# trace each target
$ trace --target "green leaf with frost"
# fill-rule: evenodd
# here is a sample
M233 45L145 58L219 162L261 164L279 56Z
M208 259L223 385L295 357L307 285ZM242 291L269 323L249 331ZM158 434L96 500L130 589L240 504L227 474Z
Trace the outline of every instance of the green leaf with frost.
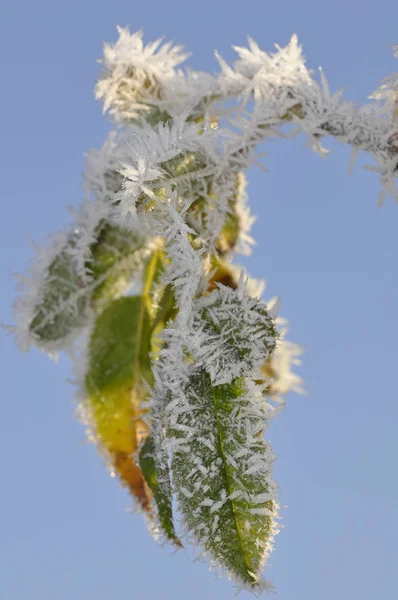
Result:
M111 299L123 293L149 253L144 247L143 239L135 233L107 223L102 223L97 230L98 238L91 246L91 258L85 265L91 276L83 278L76 266L73 251L75 240L72 236L69 245L60 252L51 263L41 291L41 300L36 309L29 328L32 335L38 342L49 342L64 339L75 330L86 324L90 306L96 310L100 310Z
M120 296L131 283L133 277L143 263L149 252L144 247L144 240L137 233L114 225L106 224L100 229L97 242L91 246L91 258L88 265L94 281L92 296L92 304L94 308L99 309L111 299Z
M166 457L161 466L157 460L155 450L155 445L152 437L148 436L140 452L139 459L139 464L146 482L153 493L153 497L156 504L157 510L158 523L162 531L167 538L177 546L181 546L181 543L176 534L173 521L172 502L172 494L169 471Z
M260 366L275 349L277 340L279 335L272 315L263 301L250 297L245 289L242 276L236 290L219 284L219 289L214 290L208 295L197 300L192 326L196 336L194 352L195 357L211 376L214 384L230 383L235 378L247 375Z
M202 550L210 555L214 562L225 569L231 578L250 589L261 588L262 583L260 573L266 559L275 530L276 511L275 488L270 475L273 459L269 446L262 436L266 415L263 398L254 385L241 378L235 379L232 383L216 386L212 385L209 375L202 369L192 374L185 388L185 401L180 403L177 412L170 411L168 437L173 448L172 461L173 484L178 498L178 502L188 530L193 532Z
M177 156L159 165L165 171L168 176L173 178L185 175L203 169L207 166L207 161L204 156L197 152L187 152Z
M48 274L45 280L41 294L42 298L40 304L37 306L29 328L33 338L39 341L51 342L59 340L68 336L72 330L81 326L85 323L88 306L88 299L83 290L83 281L74 268L72 257L63 250L53 261L48 269Z

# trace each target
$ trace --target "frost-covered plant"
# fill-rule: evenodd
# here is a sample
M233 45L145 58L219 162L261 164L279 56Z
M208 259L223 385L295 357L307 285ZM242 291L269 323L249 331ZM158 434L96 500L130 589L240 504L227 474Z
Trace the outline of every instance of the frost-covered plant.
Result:
M271 587L260 576L278 529L278 500L272 475L273 451L263 436L270 419L278 413L289 390L302 392L302 379L292 370L302 349L285 339L286 322L277 317L279 301L262 301L262 283L253 280L231 262L237 253L249 253L253 242L249 232L253 221L247 206L244 170L257 161L256 146L269 138L305 132L315 150L325 155L321 138L330 135L352 146L353 154L365 149L376 161L382 185L380 204L388 193L398 200L394 179L397 168L397 76L389 77L375 94L373 103L360 108L342 100L342 93L331 94L322 71L319 84L306 67L295 35L287 46L267 55L250 38L248 48L235 48L239 58L231 67L217 54L222 71L215 75L176 68L189 56L179 47L157 41L144 47L141 31L131 35L127 29L120 29L117 43L104 46L103 72L94 92L117 124L101 150L88 153L84 200L69 229L56 235L37 252L28 275L20 278L23 291L15 303L16 338L25 351L32 343L52 355L64 350L74 357L79 415L110 469L130 491L137 508L144 513L151 533L177 547L193 542L201 554L239 585L256 593ZM176 522L174 496L179 517Z

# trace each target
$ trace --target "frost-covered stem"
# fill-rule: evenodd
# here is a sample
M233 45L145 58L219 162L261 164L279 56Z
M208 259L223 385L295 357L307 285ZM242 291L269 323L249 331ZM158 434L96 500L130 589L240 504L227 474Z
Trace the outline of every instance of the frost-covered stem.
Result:
M318 123L310 129L314 138L329 135L336 138L341 142L353 146L354 153L364 149L372 154L377 152L384 153L388 157L396 160L398 165L398 147L391 129L391 123L385 122L357 109L352 105L344 104L352 109L346 113L337 111L331 114L319 104L314 103L311 111L304 107L311 102L309 98L306 102L299 102L286 112L275 125L290 121L299 124L309 118L313 123L315 115ZM270 125L268 123L264 123L265 128Z
M177 306L179 310L174 322L162 335L165 346L160 352L159 358L153 365L155 384L152 397L157 399L153 404L153 432L157 453L161 455L160 443L163 438L162 430L163 426L163 409L169 398L169 394L179 389L183 380L184 366L183 354L187 343L187 338L192 312L192 306L203 271L201 252L193 250L188 234L195 235L194 231L188 227L184 219L184 211L177 211L173 204L173 198L168 202L162 203L154 196L158 210L155 219L158 234L165 240L165 249L170 261L166 268L164 280L173 287ZM185 212L189 207L189 203L185 208Z
M239 168L248 167L253 161L253 149L264 140L274 136L283 136L277 128L288 123L295 123L298 127L293 134L303 131L309 134L314 149L325 156L328 151L321 147L320 141L321 137L332 136L342 143L352 146L352 154L351 169L357 153L362 150L368 152L376 161L388 163L390 171L397 173L398 165L398 123L394 124L389 121L381 119L371 113L359 110L351 103L342 103L343 110L330 111L324 108L324 100L320 98L314 98L309 94L308 98L300 101L303 96L302 91L295 95L288 91L287 98L292 97L292 107L285 109L286 104L281 103L281 107L257 106L250 119L246 122L242 113L242 123L248 124L248 135L242 127L240 138L228 148L228 141L223 163L235 165ZM286 90L280 89L280 95L285 96Z

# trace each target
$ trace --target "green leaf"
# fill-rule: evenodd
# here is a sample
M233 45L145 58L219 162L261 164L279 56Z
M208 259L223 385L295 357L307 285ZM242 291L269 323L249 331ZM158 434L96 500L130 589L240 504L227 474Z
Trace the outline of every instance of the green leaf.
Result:
M86 382L87 400L89 404L99 444L105 449L123 484L127 485L144 508L149 509L150 499L140 469L134 459L134 454L148 433L148 428L142 419L144 412L142 403L146 396L146 390L143 384L143 377L150 385L153 378L149 359L150 339L150 320L147 308L146 297L124 297L111 302L97 318L89 345L89 366Z
M159 525L167 538L181 548L181 543L175 532L172 510L172 495L169 472L167 465L167 458L164 462L165 467L161 467L157 462L155 452L155 447L153 439L149 436L146 440L140 452L139 459L139 463L144 477L148 485L152 492L157 508Z
M63 251L52 262L48 270L48 274L43 286L41 303L36 307L35 314L30 324L30 332L35 339L45 341L55 341L67 337L73 329L82 326L86 320L88 305L88 299L86 294L82 293L83 282L76 272L71 255Z
M202 194L203 184L200 178L195 179L195 173L204 169L208 164L207 160L202 154L193 152L189 152L178 155L174 158L164 162L159 165L163 173L157 180L153 181L151 185L153 193L162 201L168 202L169 196L169 189L163 185L166 180L192 175L189 179L189 185L185 185L184 191L189 193L190 200L192 201L192 197L198 195L198 189ZM141 192L136 202L136 208L139 213L153 210L156 205L156 203L152 197L148 196L145 192ZM184 194L182 188L179 191ZM173 186L176 186L174 181Z
M273 535L276 509L274 497L274 485L269 474L273 459L268 446L262 436L265 419L261 394L257 395L251 385L242 378L236 379L230 384L212 386L210 376L203 370L198 370L191 376L185 390L186 404L179 403L177 412L170 415L168 434L174 448L171 465L175 492L189 531L194 533L201 547L238 582L250 588L261 587L260 573L267 555Z
M46 342L64 339L74 331L86 324L90 305L96 310L101 310L109 300L121 294L131 282L133 276L147 256L147 251L143 247L143 242L136 234L104 222L97 229L98 240L91 246L91 259L86 265L92 276L83 280L77 270L72 251L76 241L73 235L67 245L53 261L48 269L48 273L43 285L41 303L36 307L35 314L30 325L30 333L39 341Z
M135 233L110 224L106 224L100 229L97 241L91 248L91 258L88 266L91 272L95 283L91 298L93 306L98 309L104 306L110 299L120 296L131 283L132 278L142 264L147 252L143 249L144 245L143 240Z
M205 157L199 153L191 152L187 152L160 164L160 167L171 177L177 177L203 169L208 165Z
M159 303L158 311L155 313L151 328L152 340L152 351L156 353L161 348L162 344L158 337L158 335L166 326L169 321L174 319L178 311L176 304L175 296L172 284L169 284L164 287Z
M242 232L243 227L241 207L244 187L243 184L244 179L242 173L238 173L235 184L228 202L229 209L225 217L223 225L216 241L217 253L221 256L227 256L235 250ZM200 185L189 190L189 196L193 200L187 213L187 222L192 228L200 233L200 228L208 228L209 215L211 223L211 212L214 208L217 202L217 194L212 191L214 176L205 176L200 178ZM203 195L203 187L207 188L207 197ZM200 225L198 229L198 222Z

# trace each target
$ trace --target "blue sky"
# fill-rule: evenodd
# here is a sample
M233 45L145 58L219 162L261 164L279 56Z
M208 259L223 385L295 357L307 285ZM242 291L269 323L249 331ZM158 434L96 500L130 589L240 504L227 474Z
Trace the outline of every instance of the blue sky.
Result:
M309 393L308 397L292 396L269 432L278 459L274 469L283 508L283 530L277 538L268 573L280 600L392 600L397 597L398 489L396 459L398 324L397 236L398 208L390 199L381 210L376 205L379 186L376 175L360 168L371 159L361 158L352 176L348 174L349 149L328 141L331 154L325 161L303 146L303 137L266 146L268 173L253 170L248 177L252 211L259 216L253 230L258 246L244 263L252 275L268 279L266 296L282 296L281 314L291 321L290 338L306 348L302 373ZM12 272L23 272L32 253L27 237L37 240L64 225L69 218L65 205L79 203L85 151L101 145L109 126L92 94L104 41L116 40L116 25L131 24L131 31L143 27L148 41L161 35L184 43L194 54L189 64L198 69L215 70L214 47L226 58L232 58L231 44L243 45L248 33L266 50L272 50L274 42L283 45L297 32L311 68L322 66L333 90L347 88L346 97L361 102L376 88L380 79L398 68L388 44L398 44L397 7L392 1L311 1L270 3L264 0L136 1L71 0L67 2L3 0L0 9L1 119L0 169L3 213L0 223L0 321L10 322L14 294ZM193 563L182 553L171 557L151 540L140 517L128 514L129 498L109 476L92 447L84 442L84 430L74 418L69 363L63 358L57 366L37 351L22 355L11 338L2 333L0 451L2 486L0 497L0 600L32 600L231 599L235 594L228 580L214 580L204 564Z

